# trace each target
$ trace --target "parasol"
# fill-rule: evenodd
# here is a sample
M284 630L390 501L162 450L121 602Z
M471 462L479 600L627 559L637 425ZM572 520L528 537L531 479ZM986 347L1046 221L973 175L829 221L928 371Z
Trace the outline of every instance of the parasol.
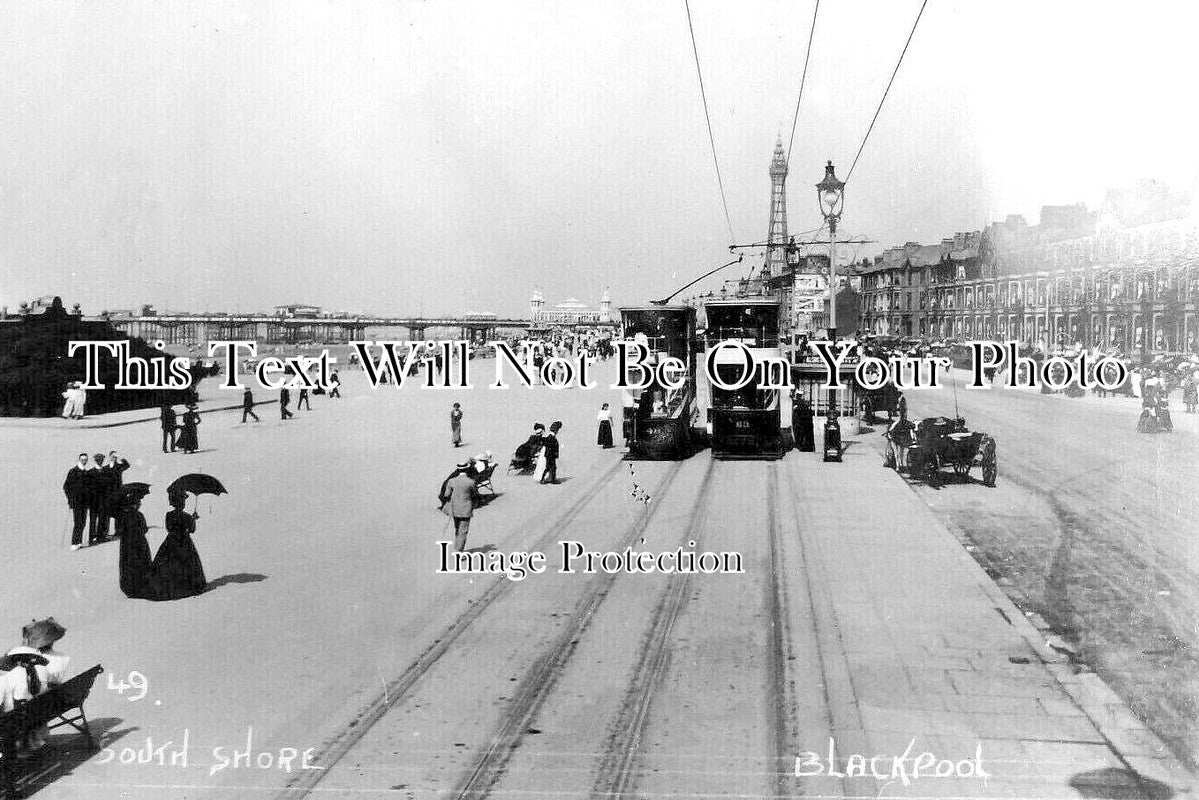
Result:
M200 473L190 473L179 477L167 487L167 494L182 492L196 495L205 494L221 495L227 492L219 480L212 476Z
M198 496L202 494L220 495L228 492L218 479L210 475L199 473L189 473L178 478L167 487L168 496L175 493L189 493L196 496L198 505Z

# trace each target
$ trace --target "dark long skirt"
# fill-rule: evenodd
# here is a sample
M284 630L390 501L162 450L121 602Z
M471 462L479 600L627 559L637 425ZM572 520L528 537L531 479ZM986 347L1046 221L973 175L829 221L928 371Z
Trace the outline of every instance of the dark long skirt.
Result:
M123 593L129 598L145 598L154 593L152 587L152 563L150 551L146 536L147 526L143 514L139 511L123 509L116 518L116 531L120 539L119 562L119 585Z
M185 415L184 419L184 423L180 428L180 432L176 443L176 447L187 452L193 452L199 449L198 436L198 430L195 421L189 419L189 415Z
M795 428L793 432L796 445L796 449L802 452L814 452L814 446L813 415L798 415L793 418L793 424Z
M613 440L612 425L610 420L601 420L598 427L597 444L605 448L609 448L613 447Z
M154 596L148 599L161 600L171 600L185 598L202 593L208 587L201 560L191 537L194 530L194 522L190 514L183 511L173 510L166 517L167 535L153 561L154 587Z

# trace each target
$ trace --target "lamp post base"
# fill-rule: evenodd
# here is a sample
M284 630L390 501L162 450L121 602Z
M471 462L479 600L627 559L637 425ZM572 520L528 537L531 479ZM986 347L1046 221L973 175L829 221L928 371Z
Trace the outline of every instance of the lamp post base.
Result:
M836 418L829 417L824 427L823 448L823 462L842 462L842 446L840 426Z

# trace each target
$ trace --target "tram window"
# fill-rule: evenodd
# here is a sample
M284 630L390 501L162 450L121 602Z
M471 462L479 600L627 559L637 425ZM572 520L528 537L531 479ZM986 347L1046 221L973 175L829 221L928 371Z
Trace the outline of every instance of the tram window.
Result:
M747 385L739 389L733 390L723 389L713 384L712 391L712 404L717 407L726 408L763 408L763 392L758 389L758 377L754 376ZM735 383L741 376L742 365L734 364L718 364L715 369L719 377L726 383Z
M684 404L688 391L686 387L678 389L669 389L662 386L655 380L645 389L635 395L636 413L640 418L660 418L671 417L677 414Z

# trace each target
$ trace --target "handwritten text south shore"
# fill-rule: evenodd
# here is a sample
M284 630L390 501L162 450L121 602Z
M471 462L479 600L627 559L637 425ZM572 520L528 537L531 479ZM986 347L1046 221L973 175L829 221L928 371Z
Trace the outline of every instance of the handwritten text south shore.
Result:
M228 769L278 770L289 774L293 771L325 769L313 763L315 748L284 747L265 749L254 747L252 727L247 727L244 749L230 745L219 745L211 748L211 761L204 764L192 764L191 751L197 748L190 745L190 730L185 728L181 739L177 744L174 740L156 741L149 735L141 745L103 748L97 761L100 765L115 762L125 765L147 765L186 768L190 766L207 766L211 776Z

